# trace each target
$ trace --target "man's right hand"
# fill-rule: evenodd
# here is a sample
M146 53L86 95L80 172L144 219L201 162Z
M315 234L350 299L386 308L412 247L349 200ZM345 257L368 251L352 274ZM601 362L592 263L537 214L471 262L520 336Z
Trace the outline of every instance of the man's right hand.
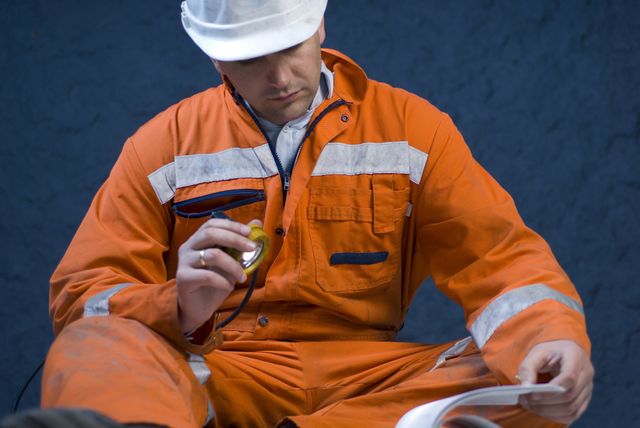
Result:
M179 319L183 333L191 332L206 322L220 306L234 288L236 283L246 281L247 277L239 263L219 247L234 248L241 251L251 251L255 249L255 243L247 238L250 231L249 226L226 219L210 219L205 223L186 241L179 247L176 281L178 296L178 307Z

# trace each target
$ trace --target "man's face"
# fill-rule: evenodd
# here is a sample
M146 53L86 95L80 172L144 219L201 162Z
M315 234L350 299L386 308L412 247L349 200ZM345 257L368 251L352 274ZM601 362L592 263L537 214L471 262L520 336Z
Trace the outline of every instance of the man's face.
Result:
M311 37L300 44L279 52L248 60L240 61L221 61L213 60L216 69L227 78L242 97L250 104L260 117L277 124L282 125L303 115L310 106L317 91L319 83L321 66L321 53L320 48L325 36L323 22L317 32Z

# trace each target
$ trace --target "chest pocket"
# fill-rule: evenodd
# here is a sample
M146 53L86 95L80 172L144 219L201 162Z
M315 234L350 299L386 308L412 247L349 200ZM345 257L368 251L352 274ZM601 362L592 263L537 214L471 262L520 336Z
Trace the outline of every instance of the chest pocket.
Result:
M181 243L188 239L201 226L209 219L214 211L222 211L233 220L245 224L252 220L264 218L265 200L264 188L254 188L224 189L204 194L174 203L172 207L176 217L174 236Z
M371 179L369 186L351 187L311 187L308 211L309 232L315 266L315 276L317 284L327 293L357 293L383 286L392 280L400 268L404 220L409 198L409 189L408 180L399 180L391 174L375 174Z

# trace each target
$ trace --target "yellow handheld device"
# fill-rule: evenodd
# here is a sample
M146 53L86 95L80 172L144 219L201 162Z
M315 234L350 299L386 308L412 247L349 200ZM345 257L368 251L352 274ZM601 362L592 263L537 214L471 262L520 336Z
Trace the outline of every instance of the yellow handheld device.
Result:
M243 270L248 276L253 273L264 259L268 251L270 243L269 237L261 226L254 224L248 224L251 229L248 238L256 243L256 249L252 251L242 251L232 248L223 248L224 251L240 263ZM232 219L221 211L214 211L210 216L214 218Z
M231 256L241 264L243 270L248 276L255 271L255 270L264 259L268 251L270 243L269 238L263 228L255 224L248 225L251 229L248 238L256 243L256 249L252 251L241 251L231 248L225 248L224 251Z

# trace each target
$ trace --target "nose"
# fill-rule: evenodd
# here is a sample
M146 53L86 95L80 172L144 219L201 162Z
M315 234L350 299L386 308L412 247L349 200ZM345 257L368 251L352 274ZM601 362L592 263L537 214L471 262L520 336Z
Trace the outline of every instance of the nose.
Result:
M267 80L270 85L278 89L283 89L287 87L291 77L291 73L289 65L284 57L276 53L268 56L265 62Z

